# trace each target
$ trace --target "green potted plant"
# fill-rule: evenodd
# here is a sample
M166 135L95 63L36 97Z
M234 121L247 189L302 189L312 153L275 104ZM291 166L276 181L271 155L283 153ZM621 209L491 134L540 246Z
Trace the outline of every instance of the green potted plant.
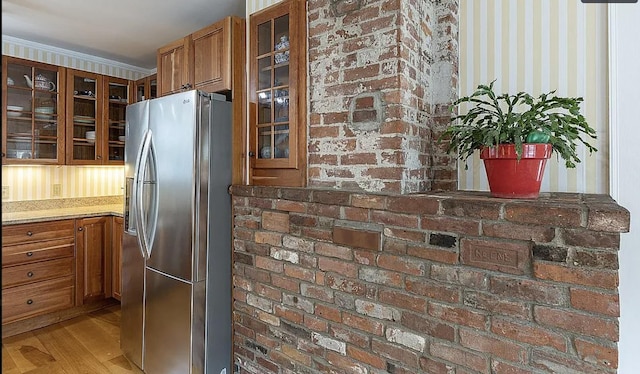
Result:
M583 143L589 152L598 151L582 137L596 138L596 131L589 126L585 118L580 112L580 104L583 98L557 97L554 90L536 98L525 92L497 95L493 90L494 80L488 85L479 85L472 95L460 98L453 103L452 110L451 124L440 137L438 141L449 140L447 152L456 152L460 160L466 161L476 150L480 150L480 156L484 163L492 196L507 198L537 198L546 162L553 152L563 158L567 167L572 169L580 160L576 152L578 143ZM472 106L467 113L459 114L454 110L463 103L468 103Z

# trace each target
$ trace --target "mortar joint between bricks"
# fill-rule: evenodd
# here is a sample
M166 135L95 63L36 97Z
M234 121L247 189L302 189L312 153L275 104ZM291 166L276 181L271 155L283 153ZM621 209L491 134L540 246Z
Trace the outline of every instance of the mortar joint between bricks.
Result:
M500 205L498 215L498 219L502 221L506 220L505 219L505 205L504 203Z
M583 205L583 207L581 210L581 219L580 226L586 228L588 224L589 208L588 206Z

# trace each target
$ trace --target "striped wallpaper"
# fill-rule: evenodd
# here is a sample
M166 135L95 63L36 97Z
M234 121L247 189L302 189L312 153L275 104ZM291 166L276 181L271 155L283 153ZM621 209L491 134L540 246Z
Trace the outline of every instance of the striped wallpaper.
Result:
M2 54L55 65L62 66L95 73L132 80L136 80L149 75L154 71L122 63L81 53L42 44L13 37L2 35Z
M39 200L57 198L70 198L91 197L123 195L124 171L122 166L2 166L2 187L9 186L9 198L3 198L3 201L14 201ZM53 184L61 184L61 196L53 196L52 191Z
M246 0L246 17L248 21L248 19L250 14L254 13L269 6L277 3L283 0Z
M576 169L566 169L563 162L554 156L548 162L541 191L608 193L609 156L608 141L608 77L607 4L584 4L579 0L460 0L460 73L459 90L461 97L471 94L478 85L496 80L497 93L527 91L534 95L555 90L559 96L584 97L582 109L590 125L597 130L598 140L592 143L599 151L590 156L581 148L582 162ZM463 162L459 168L459 189L488 190L484 168L477 156L469 161L469 169L465 171Z

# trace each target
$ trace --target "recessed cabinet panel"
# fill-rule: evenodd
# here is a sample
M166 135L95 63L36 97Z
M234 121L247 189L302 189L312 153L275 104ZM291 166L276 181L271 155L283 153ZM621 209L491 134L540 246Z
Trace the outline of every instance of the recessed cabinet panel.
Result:
M3 76L7 78L2 83L3 90L2 101L3 125L2 130L3 164L64 164L64 117L59 114L64 112L64 98L60 93L65 87L64 76L65 68L9 57L3 56Z
M184 89L193 88L192 78L192 74L190 74L191 46L192 41L190 36L175 41L168 45L159 49L157 59L158 60L157 73L159 81L159 95L162 96L178 92Z

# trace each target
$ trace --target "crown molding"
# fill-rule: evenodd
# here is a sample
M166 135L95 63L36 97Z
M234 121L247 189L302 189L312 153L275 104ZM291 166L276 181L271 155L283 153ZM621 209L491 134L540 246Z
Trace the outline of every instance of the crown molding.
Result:
M99 57L83 53L35 42L22 39L6 35L2 35L2 43L10 43L15 45L61 55L90 62L119 68L142 74L144 77L155 73L158 69L147 69L117 61Z

